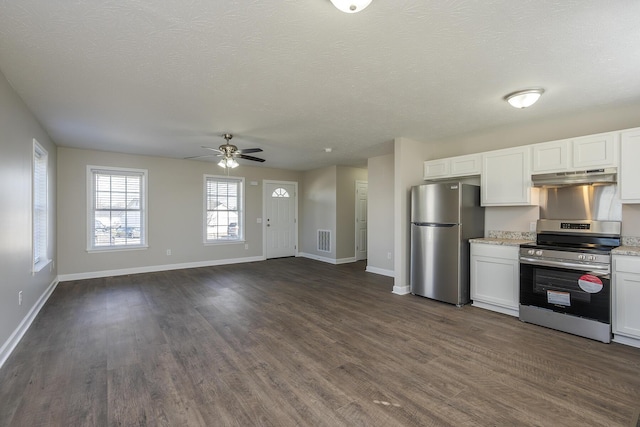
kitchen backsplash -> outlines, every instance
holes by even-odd
[[[487,237],[490,238],[504,239],[515,240],[527,240],[536,241],[536,232],[503,231],[499,230],[489,230]],[[623,236],[621,239],[622,246],[640,247],[640,237],[627,236]]]
[[[623,236],[622,239],[622,245],[625,246],[640,246],[640,237]]]
[[[489,238],[509,239],[516,240],[529,240],[536,241],[536,232],[505,231],[495,230],[491,230],[487,233]]]

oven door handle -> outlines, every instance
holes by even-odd
[[[563,261],[556,261],[536,259],[537,258],[520,257],[520,263],[524,264],[545,266],[563,268],[576,270],[610,273],[610,267],[607,265],[586,265],[582,264]]]

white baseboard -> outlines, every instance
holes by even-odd
[[[506,307],[494,304],[477,301],[472,301],[472,306],[508,315],[516,317],[519,317],[519,308],[514,308]]]
[[[134,274],[173,270],[213,266],[262,261],[266,258],[262,256],[228,259],[204,261],[175,264],[170,264],[131,268],[123,269],[98,271],[94,272],[79,273],[59,275],[58,278],[60,282],[108,277]]]
[[[613,338],[613,342],[635,347],[640,348],[640,339],[637,339],[624,336],[620,335],[614,333]]]
[[[59,281],[57,277],[47,288],[22,321],[3,345],[0,349],[0,369],[14,350],[36,317],[39,312],[55,289]]]
[[[336,259],[321,256],[309,253],[299,252],[297,256],[311,259],[332,264],[336,265],[341,264],[357,262],[355,257]]]
[[[394,285],[392,292],[392,293],[400,295],[405,295],[410,293],[410,287],[408,286],[400,286]]]
[[[376,267],[371,266],[367,266],[366,269],[367,272],[373,273],[390,277],[395,277],[395,274],[393,270],[383,269]]]
[[[298,256],[315,260],[332,264],[336,264],[335,259],[319,256],[318,255],[301,252],[300,253],[299,251]]]

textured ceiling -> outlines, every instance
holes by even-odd
[[[640,100],[640,2],[636,0],[538,0],[454,1],[376,0],[359,14],[342,14],[327,0],[1,0],[0,5],[0,69],[58,145],[180,158],[205,154],[200,145],[219,146],[224,132],[232,132],[239,148],[263,147],[267,166],[304,170],[332,164],[365,164],[368,157],[390,152],[392,139],[400,136],[426,141],[588,109],[606,108]],[[514,110],[501,99],[508,92],[533,86],[547,89],[540,102],[527,110]]]

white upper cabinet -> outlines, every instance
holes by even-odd
[[[640,129],[636,129],[627,131],[621,133],[621,144],[620,173],[618,179],[620,186],[620,195],[622,203],[640,203]]]
[[[580,169],[596,168],[616,165],[616,134],[612,133],[609,133],[577,138],[572,141],[573,149],[573,168]]]
[[[578,138],[555,141],[532,145],[532,173],[547,173],[610,167],[617,166],[617,147],[618,137],[616,133],[607,133]]]
[[[449,177],[450,175],[449,171],[450,167],[450,161],[449,157],[444,159],[441,159],[429,161],[424,161],[424,169],[423,174],[425,180],[430,179],[436,179]]]
[[[533,161],[532,168],[532,173],[539,173],[563,171],[569,168],[570,161],[569,154],[570,140],[561,140],[546,143],[536,144],[532,148],[532,157]]]
[[[471,155],[467,155],[451,158],[451,165],[450,167],[452,176],[462,176],[479,175],[481,172],[481,154],[473,154]]]
[[[530,166],[530,154],[531,150],[528,146],[483,153],[483,159],[481,179],[481,206],[503,206],[526,205],[532,204],[532,188]]]
[[[475,175],[479,175],[481,171],[481,158],[480,154],[470,154],[472,155],[467,155],[428,161],[424,161],[424,180],[458,177]]]

